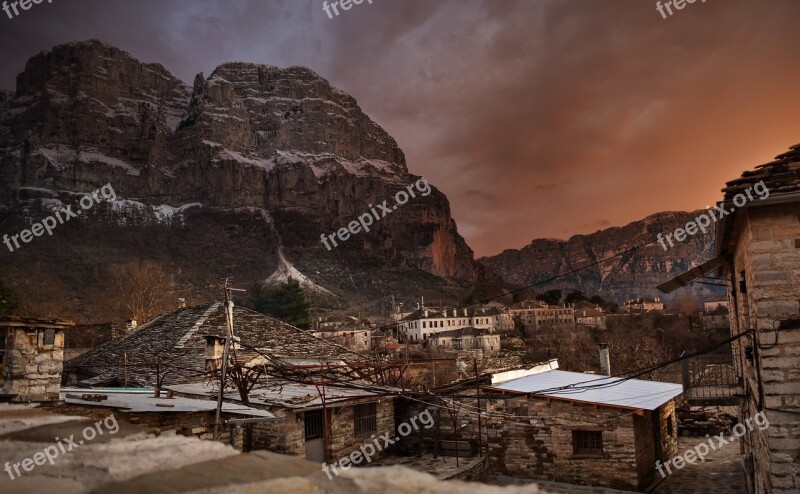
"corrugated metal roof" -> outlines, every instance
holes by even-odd
[[[619,384],[601,388],[587,389],[567,389],[560,391],[542,393],[537,395],[577,401],[637,409],[654,410],[682,393],[682,386],[678,384],[632,379],[623,382],[621,378],[602,376],[558,370],[552,370],[515,379],[493,387],[495,389],[524,393],[532,393],[543,390],[566,387],[582,383],[589,385],[605,385],[619,382]]]

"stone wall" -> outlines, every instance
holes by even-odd
[[[327,449],[330,459],[334,461],[344,457],[357,450],[366,443],[372,443],[374,439],[385,433],[389,433],[391,438],[398,436],[395,427],[394,398],[381,398],[376,405],[376,432],[371,436],[356,437],[354,429],[354,409],[353,405],[336,408],[330,415],[330,443]],[[375,402],[375,399],[360,400],[358,403],[366,403]],[[385,450],[372,457],[376,459],[385,455]],[[383,441],[378,442],[383,448]]]
[[[25,328],[9,327],[6,331],[6,361],[3,394],[17,395],[11,399],[15,401],[51,401],[58,400],[63,366],[63,359],[64,337],[63,330],[55,330],[55,339],[53,344],[45,345],[44,340],[45,330]]]
[[[750,434],[752,441],[743,441],[744,454],[752,455],[754,466],[753,479],[754,493],[787,493],[800,491],[800,414],[800,327],[784,328],[778,333],[773,329],[777,319],[799,318],[800,308],[800,209],[797,204],[765,206],[743,210],[742,224],[734,256],[736,304],[737,311],[731,313],[731,332],[739,332],[756,328],[759,346],[761,386],[763,390],[765,412],[771,426],[762,432],[757,429]],[[758,412],[758,376],[754,363],[745,358],[745,347],[752,344],[751,340],[743,339],[737,346],[737,367],[743,370],[748,396],[742,408],[743,413],[753,416]],[[741,293],[739,284],[744,281],[747,293]]]
[[[622,489],[637,489],[652,481],[659,452],[653,443],[658,439],[653,421],[671,414],[674,421],[674,409],[668,404],[663,409],[641,417],[618,409],[540,398],[515,397],[507,399],[487,401],[487,427],[489,464],[492,471],[512,476],[589,485],[598,485]],[[573,453],[573,430],[602,430],[603,453],[599,455],[583,455]],[[672,453],[677,450],[676,429],[675,435],[659,448]],[[637,459],[637,443],[642,450]]]
[[[304,422],[301,414],[296,414],[290,410],[278,408],[269,408],[268,410],[279,418],[279,420],[255,423],[253,433],[253,448],[267,450],[280,453],[294,455],[305,455],[304,428]]]

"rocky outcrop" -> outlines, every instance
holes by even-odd
[[[293,267],[332,292],[366,291],[369,284],[393,285],[391,273],[417,271],[470,284],[480,275],[471,251],[457,231],[446,197],[434,188],[428,197],[417,196],[402,207],[402,214],[391,214],[329,253],[320,242],[320,234],[334,232],[385,199],[391,204],[395,193],[420,178],[409,173],[403,153],[391,136],[362,112],[356,101],[307,68],[280,68],[241,62],[221,64],[208,78],[198,75],[190,88],[159,65],[142,63],[117,48],[95,40],[58,46],[31,58],[18,78],[15,94],[0,93],[0,203],[8,234],[52,207],[53,195],[90,191],[110,182],[118,196],[117,202],[93,219],[103,218],[105,232],[133,227],[157,237],[179,234],[159,211],[178,212],[177,219],[191,206],[193,223],[213,224],[220,213],[245,215],[247,225],[254,211],[266,218],[251,235],[270,237],[262,252],[271,267],[249,277],[264,280],[279,266],[278,246]],[[100,244],[61,247],[89,252],[108,247]],[[137,258],[137,251],[121,248],[114,253],[123,258]],[[162,252],[156,256],[174,259],[185,252]],[[214,251],[194,262],[214,263]],[[452,285],[452,281],[441,279],[441,286]],[[7,260],[15,265],[23,256]],[[226,247],[236,253],[236,243]],[[35,253],[33,243],[25,248]]]
[[[538,239],[519,250],[507,250],[495,256],[482,258],[478,260],[510,283],[532,285],[571,272],[576,269],[654,241],[659,233],[665,235],[693,220],[703,211],[689,212],[668,212],[658,213],[624,226],[611,228],[586,235],[575,235],[568,240]],[[656,242],[580,271],[537,286],[543,290],[554,288],[578,289],[589,295],[599,294],[606,298],[620,302],[643,296],[664,296],[654,288],[659,284],[713,257],[714,233],[710,231],[704,235],[699,233],[683,242],[678,242],[666,251]],[[721,293],[709,285],[694,285],[693,289],[699,293]]]

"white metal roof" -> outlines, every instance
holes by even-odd
[[[552,370],[525,376],[492,387],[495,389],[523,393],[536,393],[537,395],[584,402],[637,409],[653,410],[683,393],[682,386],[678,384],[632,379],[624,381],[620,378],[557,370]],[[584,383],[581,387],[601,385],[606,387],[583,389],[579,387],[541,393],[536,392],[551,389],[571,386]]]

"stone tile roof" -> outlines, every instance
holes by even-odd
[[[725,203],[732,201],[735,195],[742,192],[763,179],[771,195],[776,194],[795,192],[800,191],[800,144],[791,147],[789,151],[777,156],[774,161],[758,166],[753,170],[745,171],[740,178],[727,182],[723,191]]]
[[[203,305],[183,308],[164,314],[121,337],[105,343],[94,349],[65,363],[65,373],[78,370],[80,376],[93,378],[96,383],[122,382],[125,377],[125,370],[122,365],[127,354],[127,385],[155,386],[156,377],[155,364],[160,362],[165,384],[184,382],[201,379],[205,365],[206,335],[225,337],[226,333],[226,321],[223,303],[215,302]],[[366,359],[335,343],[316,337],[311,333],[246,308],[234,306],[234,333],[244,346],[254,347],[277,357],[331,360],[362,361]],[[259,356],[257,352],[239,348],[236,356],[245,363]]]
[[[457,308],[455,317],[453,314],[453,308],[447,309],[435,308],[418,309],[402,319],[400,321],[408,321],[428,319],[456,318],[469,317],[479,317],[499,315],[503,313],[496,307],[472,307],[467,309],[467,316],[464,315],[464,308]],[[424,312],[428,313],[427,317]]]
[[[480,336],[492,334],[490,329],[480,329],[472,327],[465,327],[457,329],[439,332],[429,335],[427,339],[448,338],[448,337],[455,338],[459,338]]]

